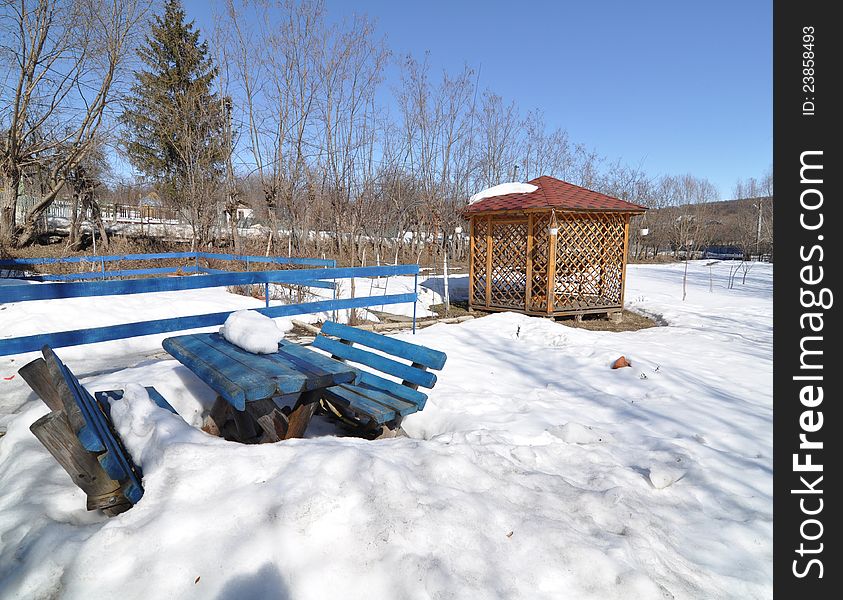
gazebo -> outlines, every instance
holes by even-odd
[[[470,221],[470,278],[469,307],[487,310],[505,310],[545,316],[565,316],[595,313],[621,313],[623,305],[630,217],[644,213],[647,208],[547,176],[541,176],[525,184],[517,184],[513,187],[497,187],[505,192],[474,199],[463,212]]]

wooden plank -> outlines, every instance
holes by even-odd
[[[43,357],[54,386],[58,393],[64,412],[73,432],[78,437],[80,431],[87,431],[83,435],[89,436],[86,442],[88,446],[92,446],[99,441],[94,432],[87,430],[87,425],[80,408],[75,398],[75,391],[64,371],[63,364],[48,346],[41,348]],[[104,450],[104,446],[100,446],[99,450]]]
[[[222,325],[234,310],[216,313],[163,319],[110,326],[0,339],[0,356],[36,351],[45,345],[56,348],[162,333],[172,332]],[[314,313],[352,308],[416,302],[416,295],[413,293],[382,296],[371,296],[285,305],[252,309],[271,317],[278,317]],[[5,288],[32,287],[44,286],[5,286]],[[75,284],[54,284],[58,285],[77,285]]]
[[[63,409],[63,405],[58,391],[46,363],[43,358],[37,358],[19,369],[18,372],[30,387],[52,411],[58,411]]]
[[[428,368],[439,370],[443,368],[448,356],[445,353],[419,345],[396,339],[372,332],[366,331],[327,320],[322,327],[322,333],[344,339],[400,357],[420,364]]]
[[[203,423],[202,430],[217,437],[221,437],[227,421],[233,408],[224,398],[218,395],[216,399]]]
[[[302,438],[309,423],[317,407],[319,400],[324,392],[324,389],[304,393],[299,401],[293,409],[289,417],[289,422],[286,434],[283,439]]]
[[[297,351],[287,345],[284,352],[279,348],[279,352],[259,355],[250,353],[228,342],[220,334],[198,334],[191,336],[207,344],[212,352],[217,352],[243,366],[243,374],[250,373],[274,380],[276,388],[273,392],[263,397],[296,394],[337,384],[342,382],[353,381],[355,374],[354,370],[348,366],[329,359],[315,352],[301,348]],[[247,407],[251,399],[247,391],[246,396]]]
[[[221,396],[230,402],[232,406],[238,410],[245,410],[247,400],[259,400],[273,395],[276,389],[275,382],[243,371],[241,364],[224,361],[220,356],[207,351],[207,345],[193,336],[184,335],[166,339],[161,343],[165,350],[189,369]]]
[[[355,385],[366,388],[381,390],[408,402],[415,403],[420,411],[425,406],[427,395],[424,393],[401,384],[384,378],[372,373],[360,371],[357,379]]]
[[[41,285],[7,286],[0,287],[0,303],[62,298],[136,294],[152,292],[172,291],[264,283],[298,283],[314,280],[338,279],[354,277],[369,277],[418,274],[418,265],[387,266],[262,271],[198,275],[194,277],[173,277],[85,282],[52,283]]]
[[[197,252],[175,252],[170,253],[131,254],[117,255],[101,255],[68,257],[46,258],[16,258],[0,260],[0,267],[24,265],[60,264],[77,263],[95,263],[121,261],[134,261],[168,259],[192,259],[196,257]]]
[[[131,477],[132,465],[128,464],[131,459],[114,442],[112,429],[105,416],[99,406],[78,381],[74,376],[73,381],[77,393],[76,400],[80,407],[90,429],[95,432],[100,441],[105,448],[105,452],[99,455],[98,459],[106,472],[115,480],[122,481]]]
[[[306,287],[314,287],[324,289],[335,289],[336,286],[334,282],[317,280],[309,280],[294,284]],[[197,271],[204,274],[228,273],[232,271],[221,269],[216,269],[201,267]],[[288,284],[280,284],[284,286]]]
[[[414,403],[406,401],[379,390],[360,386],[346,384],[342,386],[336,386],[331,389],[341,389],[351,391],[358,395],[363,396],[380,404],[387,408],[395,411],[399,416],[403,417],[416,412],[419,410],[418,406]]]
[[[474,285],[475,269],[474,265],[475,257],[475,217],[471,216],[469,219],[470,245],[469,266],[469,283],[468,304],[470,310],[474,305]]]
[[[556,267],[557,242],[558,235],[549,235],[548,258],[547,281],[547,314],[553,314],[555,295]],[[550,225],[553,226],[553,218]]]
[[[491,293],[492,279],[493,259],[492,252],[493,248],[492,227],[492,217],[490,215],[486,217],[487,222],[486,225],[486,242],[487,246],[486,253],[486,271],[485,275],[486,281],[486,307],[491,306]]]
[[[624,229],[623,256],[622,263],[621,278],[620,301],[620,306],[623,307],[625,290],[626,274],[628,257],[629,235],[630,217],[625,218]]]
[[[326,267],[335,267],[336,261],[332,259],[304,258],[294,257],[272,256],[250,256],[231,254],[209,253],[201,252],[197,255],[201,258],[217,260],[261,263],[284,264]]]
[[[525,294],[524,311],[531,307],[532,280],[532,258],[534,239],[534,222],[533,213],[529,213],[527,223],[527,241],[526,264],[526,279]]]
[[[194,353],[195,343],[185,344],[184,336],[165,339],[162,344],[165,350],[186,366],[203,381],[229,402],[232,406],[241,411],[245,409],[246,393],[239,385],[237,373],[226,367],[222,373],[215,366]],[[267,390],[261,389],[259,393],[263,393],[263,397],[271,396],[274,390],[274,385],[264,384]]]
[[[121,270],[99,271],[84,273],[77,273],[57,275],[44,275],[27,278],[30,279],[36,279],[44,281],[72,281],[118,277],[127,277],[144,275],[177,274],[188,274],[197,273],[199,269],[194,265],[188,265],[183,267],[167,267],[143,269],[127,269]]]
[[[321,335],[314,340],[313,345],[332,354],[357,363],[363,364],[383,372],[427,388],[432,388],[437,380],[435,374],[431,373],[374,353],[355,347],[346,345]]]
[[[287,432],[288,427],[288,423],[287,419],[270,398],[263,399],[247,403],[246,408],[246,412],[261,428],[265,434],[263,441],[270,442],[277,442],[284,438]]]
[[[73,431],[79,439],[85,449],[91,452],[101,452],[107,449],[97,430],[92,417],[84,405],[79,390],[79,383],[69,370],[49,348],[43,348],[44,360],[50,371],[63,404],[63,408]]]
[[[105,452],[97,457],[105,472],[112,478],[122,483],[122,492],[131,503],[137,503],[143,495],[140,470],[132,461],[130,456],[123,446],[110,420],[96,401],[81,385],[75,377],[72,377],[79,393],[77,400],[83,413],[93,424],[98,436],[105,446]]]
[[[199,342],[206,347],[195,346],[195,350],[200,357],[220,368],[233,368],[232,380],[245,391],[247,402],[270,397],[277,394],[287,394],[301,392],[309,376],[297,370],[288,363],[279,360],[272,354],[253,354],[227,341],[219,333],[184,336],[184,345],[188,345],[195,341]],[[271,380],[273,388],[266,394],[265,380]],[[332,383],[332,378],[326,374],[323,387]]]
[[[396,411],[357,393],[343,386],[336,386],[325,390],[325,395],[331,402],[335,402],[357,414],[362,414],[372,419],[379,424],[383,424],[396,419]]]
[[[68,257],[52,258],[16,258],[0,260],[0,267],[12,267],[20,265],[60,264],[75,263],[95,263],[121,261],[136,261],[170,259],[193,259],[200,258],[220,260],[246,262],[244,261],[266,263],[332,267],[336,266],[336,261],[329,259],[307,258],[272,256],[268,257],[198,252],[173,252],[171,253],[128,254],[120,255],[103,255]]]
[[[64,412],[60,410],[51,412],[35,421],[29,428],[32,432],[68,474],[73,482],[89,496],[99,496],[112,495],[120,490],[120,483],[107,475],[93,454],[85,450],[72,430]]]
[[[308,349],[288,340],[280,340],[279,345],[279,352],[275,355],[277,360],[283,359],[299,368],[308,372],[327,373],[333,375],[332,384],[346,383],[354,381],[357,370],[344,363],[332,359],[314,351]]]

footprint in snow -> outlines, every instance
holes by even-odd
[[[665,489],[681,479],[687,474],[687,468],[684,460],[680,457],[677,457],[673,463],[658,463],[650,466],[648,477],[650,482],[655,489]]]
[[[577,444],[584,445],[612,441],[612,436],[606,432],[573,422],[570,422],[563,425],[548,428],[548,432],[557,437],[570,444]]]

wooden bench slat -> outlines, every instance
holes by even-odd
[[[396,411],[381,404],[369,398],[359,394],[344,386],[335,386],[324,391],[325,395],[329,401],[336,402],[342,406],[347,408],[358,414],[362,414],[372,419],[379,424],[388,423],[396,418]]]
[[[428,388],[432,388],[436,382],[435,374],[356,347],[345,344],[319,334],[313,342],[314,346],[341,358],[369,366],[380,371],[400,378],[406,381]]]
[[[352,372],[348,372],[348,367],[344,364],[318,353],[307,349],[291,341],[282,339],[279,343],[279,354],[286,358],[298,366],[305,368],[310,368],[317,367],[328,373],[333,373],[337,382],[344,383],[354,381],[355,374]]]
[[[321,328],[322,333],[364,345],[424,366],[431,369],[440,370],[444,367],[447,357],[445,353],[422,346],[334,322],[328,321]]]
[[[380,390],[362,386],[354,385],[345,385],[341,386],[336,386],[330,389],[340,388],[352,391],[360,396],[364,396],[386,407],[395,411],[399,416],[403,417],[418,411],[418,406],[414,403],[405,401]]]
[[[363,387],[369,387],[387,392],[409,402],[416,404],[420,411],[425,405],[428,396],[424,393],[401,384],[384,378],[372,373],[361,371],[356,382]]]
[[[139,500],[143,492],[139,470],[131,461],[130,457],[112,431],[107,418],[95,400],[63,363],[53,354],[88,424],[86,434],[94,433],[99,439],[100,445],[104,448],[105,452],[97,457],[102,467],[111,478],[118,481],[127,481],[126,496],[133,504]],[[80,436],[80,442],[85,443]]]
[[[92,414],[85,403],[81,399],[81,394],[79,390],[81,386],[76,378],[72,374],[66,366],[53,355],[55,358],[60,372],[67,386],[74,401],[78,406],[83,419],[84,425],[75,432],[80,441],[85,449],[91,452],[101,452],[107,449],[100,435]]]

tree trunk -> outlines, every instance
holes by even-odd
[[[28,245],[33,242],[37,234],[37,226],[39,220],[47,209],[52,203],[64,185],[64,179],[54,180],[52,189],[28,211],[14,241],[15,247],[20,248]]]
[[[10,172],[5,173],[5,185],[0,196],[0,246],[5,245],[11,245],[15,242],[16,226],[16,213],[18,192],[21,178],[19,170],[15,169]]]
[[[108,251],[110,242],[107,231],[104,225],[99,205],[97,201],[92,198],[90,200],[92,220],[100,234],[102,249]]]
[[[72,250],[77,251],[81,249],[80,232],[81,227],[79,211],[79,194],[74,194],[71,206],[71,223],[68,241],[68,245]]]

